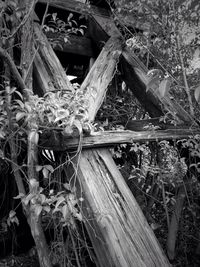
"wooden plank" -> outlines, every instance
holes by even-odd
[[[74,93],[74,89],[72,85],[68,79],[66,74],[60,62],[52,48],[43,32],[41,31],[40,27],[41,26],[36,23],[34,25],[34,30],[36,38],[37,42],[38,40],[39,49],[38,51],[42,61],[45,66],[46,71],[49,75],[50,79],[52,82],[56,90],[66,90]],[[38,68],[41,66],[37,66]]]
[[[110,12],[106,9],[97,7],[95,6],[82,3],[82,1],[76,0],[51,0],[50,3],[49,0],[39,0],[38,3],[46,4],[49,2],[49,4],[50,6],[58,8],[69,11],[75,12],[86,15],[92,15],[90,14],[99,15],[104,17],[108,17],[110,16]]]
[[[54,91],[56,90],[53,84],[53,80],[52,78],[47,71],[39,53],[36,53],[33,66],[33,80],[35,84],[34,89],[35,93],[36,93],[41,96],[50,91]]]
[[[113,146],[117,144],[123,144],[127,143],[131,144],[134,142],[141,142],[156,141],[158,142],[164,140],[174,140],[187,139],[200,133],[200,129],[194,129],[183,128],[179,129],[156,130],[140,131],[136,132],[132,131],[115,131],[95,132],[88,136],[83,136],[81,143],[82,148],[90,148],[109,147]],[[70,138],[65,136],[61,131],[52,130],[50,131],[45,131],[41,134],[39,146],[45,149],[50,149],[56,151],[63,151],[67,150],[76,149],[80,143],[80,138]]]
[[[123,75],[126,82],[133,93],[149,112],[152,117],[156,117],[160,115],[152,109],[158,108],[162,113],[168,112],[171,116],[180,121],[180,120],[189,125],[197,125],[195,121],[178,103],[173,97],[169,94],[163,97],[159,94],[159,90],[151,89],[150,87],[147,93],[146,87],[149,79],[147,75],[147,68],[141,63],[139,61],[134,54],[130,52],[130,50],[126,47],[123,51],[124,61],[122,58],[122,64],[124,71]],[[151,108],[148,107],[149,101],[153,104]],[[129,74],[132,73],[132,75]]]
[[[107,90],[108,86],[112,79],[115,73],[117,64],[122,51],[122,44],[121,40],[114,38],[110,38],[102,50],[89,72],[81,86],[80,91],[85,92],[85,97],[88,102],[88,118],[90,121],[94,120],[96,114],[101,105]]]
[[[66,43],[64,40],[64,35],[62,34],[47,32],[45,34],[50,42],[54,42],[56,45],[53,47],[54,49],[55,50],[78,55],[90,57],[94,57],[94,54],[92,46],[91,41],[90,39],[83,36],[80,36],[70,35],[67,37],[68,41]],[[56,41],[59,40],[59,45],[57,45],[55,41]]]
[[[92,150],[91,149],[82,151],[79,162],[79,167],[77,173],[80,184],[81,197],[83,197],[82,208],[84,215],[87,229],[101,267],[147,267],[151,266],[158,267],[169,267],[170,265],[155,237],[142,212],[131,192],[128,188],[120,172],[117,168],[108,150],[104,149]]]

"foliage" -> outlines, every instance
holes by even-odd
[[[192,113],[195,98],[199,102],[199,72],[200,68],[199,45],[199,17],[200,7],[199,2],[195,0],[185,1],[174,0],[166,1],[155,1],[144,0],[140,1],[136,0],[135,1],[117,0],[114,12],[118,24],[124,27],[124,21],[133,28],[135,23],[141,29],[140,31],[127,28],[127,44],[144,62],[149,68],[162,69],[165,78],[160,86],[159,90],[162,96],[166,94],[169,90],[173,90],[173,93],[178,96],[177,99],[184,99],[185,91],[188,98],[188,102],[183,101],[186,108],[189,104]],[[166,78],[170,77],[171,86]],[[158,82],[158,77],[153,81]]]
[[[10,122],[9,123],[8,109],[10,109],[12,116],[12,121],[15,128],[23,126],[25,130],[30,121],[34,121],[36,124],[36,128],[61,127],[63,130],[65,135],[73,135],[73,131],[76,129],[80,135],[84,127],[87,127],[88,123],[87,110],[87,102],[84,97],[84,95],[81,91],[77,91],[73,94],[66,91],[49,92],[42,97],[38,97],[37,95],[31,95],[28,101],[25,101],[21,93],[17,91],[15,87],[11,89],[9,85],[8,85],[6,85],[7,95],[4,95],[4,91],[0,92],[2,96],[1,99],[0,112],[1,116],[0,123],[0,137],[4,139],[10,130],[8,127]],[[11,98],[12,104],[9,108],[7,98]],[[13,99],[14,94],[19,99]]]
[[[48,14],[46,17],[46,22],[43,26],[43,30],[47,35],[48,39],[52,46],[53,48],[57,45],[61,47],[62,50],[62,48],[63,40],[64,42],[65,43],[70,42],[70,35],[79,35],[83,36],[87,27],[86,25],[79,25],[75,18],[72,17],[74,17],[73,13],[70,13],[67,18],[67,22],[61,19],[59,19],[57,13],[52,13],[54,14]],[[56,34],[57,35],[52,38],[50,33]]]

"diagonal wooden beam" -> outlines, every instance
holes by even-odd
[[[147,93],[146,87],[148,82],[147,74],[148,70],[140,60],[130,51],[128,47],[124,45],[121,61],[122,65],[122,71],[124,78],[124,80],[132,91],[135,96],[144,107],[149,113],[153,117],[157,117],[163,115],[165,111],[170,112],[175,117],[187,124],[192,125],[192,124],[196,125],[195,121],[177,102],[169,93],[166,97],[161,97],[158,90],[154,90],[150,88]],[[103,19],[104,18],[96,19],[96,15],[92,15],[91,26],[90,24],[91,37],[98,46],[102,41],[108,40],[106,39],[113,35],[116,36],[118,31],[118,36],[121,35],[119,31],[114,24],[115,23],[109,24],[108,22],[102,23]],[[97,26],[92,27],[92,23],[99,25]],[[101,38],[99,40],[98,36]],[[111,33],[114,31],[114,34]]]
[[[144,100],[144,105],[147,110],[153,117],[157,117],[158,114],[154,113],[148,106],[150,100],[153,107],[159,109],[161,115],[166,112],[171,114],[176,118],[189,125],[197,125],[195,121],[189,113],[187,113],[169,93],[165,96],[161,96],[159,93],[159,90],[149,88],[148,92],[146,90],[149,78],[148,79],[147,72],[148,70],[126,46],[123,51],[122,67],[124,71],[123,75],[126,82],[133,93],[139,100],[142,105]],[[140,86],[138,89],[136,80]]]
[[[74,93],[74,89],[67,76],[60,62],[48,41],[46,37],[42,31],[39,24],[35,22],[34,27],[35,36],[37,41],[39,57],[36,57],[35,66],[37,65],[37,67],[39,71],[45,68],[45,75],[49,75],[48,79],[50,80],[56,90],[66,90]],[[37,64],[39,61],[41,64]],[[43,87],[43,89],[47,87],[47,86]],[[42,71],[40,74],[41,75]]]
[[[109,83],[111,82],[117,68],[117,65],[119,61],[119,58],[122,52],[122,40],[115,38],[110,38],[105,45],[102,50],[89,72],[82,84],[80,90],[81,91],[86,92],[84,96],[88,102],[88,120],[93,121],[104,99]]]

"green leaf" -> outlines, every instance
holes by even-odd
[[[42,167],[44,166],[36,165],[36,171],[38,172],[42,170],[44,168]]]
[[[17,99],[17,100],[14,101],[22,108],[20,109],[24,109],[24,103],[20,100]]]
[[[171,83],[171,79],[170,78],[166,78],[162,80],[159,85],[159,90],[158,88],[161,97],[167,96],[166,95],[169,91]]]
[[[16,212],[13,210],[12,209],[9,213],[9,218],[14,218],[12,217],[16,216]]]
[[[22,119],[22,118],[26,116],[26,113],[22,112],[18,112],[16,115],[16,121],[18,121]]]
[[[66,204],[62,207],[62,211],[63,217],[66,221],[68,216],[69,218],[70,212],[70,211],[67,204]]]
[[[46,168],[44,166],[42,170],[43,176],[46,180],[49,176],[49,170]]]
[[[28,204],[33,197],[34,199],[34,195],[32,193],[28,194],[26,197],[25,196],[22,200],[25,205],[29,205]]]
[[[21,100],[23,100],[23,96],[22,95],[19,91],[15,91],[15,93],[19,96]]]
[[[43,205],[43,210],[47,212],[48,214],[51,210],[50,206],[46,206],[48,205],[44,206]]]
[[[38,217],[39,216],[42,210],[43,209],[41,205],[38,204],[34,206],[35,208],[35,213]]]
[[[19,193],[16,197],[13,197],[13,199],[22,199],[25,195],[23,193]]]
[[[73,124],[78,130],[79,134],[83,133],[82,132],[82,125],[80,121],[78,120],[74,120]]]
[[[51,173],[55,172],[54,171],[54,167],[53,169],[52,165],[45,165],[44,167]]]
[[[25,109],[29,112],[27,113],[31,113],[32,111],[32,109],[29,103],[27,102],[26,101],[24,105]]]
[[[62,195],[58,197],[57,200],[55,207],[56,211],[58,207],[61,203],[65,202],[65,199]]]
[[[64,188],[68,190],[69,191],[71,191],[71,187],[70,183],[67,183],[63,184]]]
[[[158,86],[160,78],[157,76],[156,77],[150,78],[146,86],[146,92],[149,91],[150,88],[156,90]]]

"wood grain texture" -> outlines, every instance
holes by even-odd
[[[84,150],[80,158],[78,171],[78,175],[81,189],[83,193],[83,197],[86,201],[84,209],[85,222],[96,253],[100,262],[100,266],[114,267],[151,267],[160,266],[164,267],[170,265],[158,243],[156,240],[153,232],[148,224],[137,203],[116,166],[108,150],[103,149],[93,150]]]
[[[74,89],[67,76],[60,62],[52,48],[43,32],[41,31],[40,27],[41,26],[36,23],[34,25],[34,29],[36,40],[38,41],[39,49],[39,54],[47,72],[51,78],[51,80],[56,90],[67,90],[74,93]]]
[[[106,94],[107,89],[109,84],[112,80],[115,73],[117,66],[118,61],[119,63],[119,58],[122,52],[122,43],[120,39],[116,38],[110,38],[107,42],[96,60],[85,79],[82,84],[80,90],[85,92],[85,97],[88,102],[88,119],[93,122],[95,116],[101,105]]]
[[[131,144],[134,142],[138,142],[142,143],[152,141],[173,140],[187,139],[195,135],[200,134],[200,129],[193,129],[183,128],[179,129],[158,130],[140,131],[135,132],[133,131],[115,131],[97,132],[93,133],[89,136],[83,136],[81,143],[82,148],[88,148],[111,147],[117,144],[123,144],[127,143]],[[67,137],[60,131],[51,131],[45,132],[40,136],[40,141],[39,145],[44,148],[49,149],[56,151],[64,151],[70,149],[76,149],[80,142],[80,138],[71,138]]]

